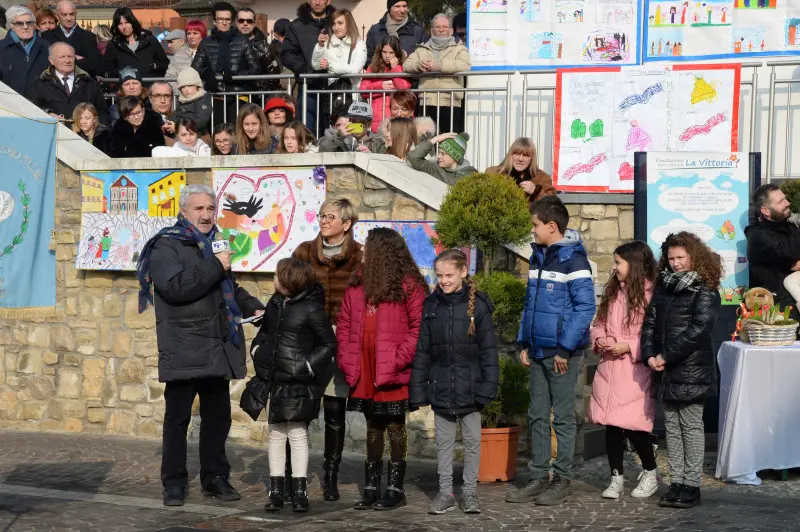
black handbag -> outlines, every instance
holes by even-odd
[[[245,389],[242,394],[240,400],[240,408],[244,411],[256,422],[262,410],[266,408],[267,401],[269,396],[269,383],[258,376],[253,376],[246,384]]]

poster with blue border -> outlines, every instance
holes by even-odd
[[[508,69],[535,70],[571,67],[616,66],[640,65],[641,56],[643,0],[468,0],[467,5],[469,47],[473,70],[495,70]]]
[[[739,305],[749,282],[745,229],[749,222],[750,173],[748,153],[648,152],[647,157],[647,170],[646,183],[647,241],[658,259],[661,245],[669,234],[684,231],[693,232],[722,257],[724,269],[720,292],[723,305]]]
[[[667,61],[671,62],[734,58],[739,61],[747,61],[754,57],[800,55],[800,2],[793,0],[646,0],[643,51],[643,62]]]

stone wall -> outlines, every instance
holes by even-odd
[[[137,310],[138,283],[133,272],[110,273],[75,270],[74,264],[80,230],[80,207],[79,173],[59,162],[57,172],[55,250],[56,258],[57,314],[48,319],[0,320],[0,426],[36,430],[52,430],[160,437],[164,413],[163,384],[158,382],[153,308],[140,315]],[[328,166],[328,197],[346,197],[359,206],[360,219],[436,219],[436,212],[356,166]],[[622,240],[632,237],[632,210],[625,206],[570,205],[571,226],[582,231],[592,258],[598,265],[598,281],[605,282],[610,270],[612,250]],[[237,405],[245,381],[232,383],[233,421],[231,440],[265,446],[267,429],[265,421],[253,422]],[[409,415],[409,447],[411,454],[433,457],[436,453],[433,438],[433,416],[427,408]],[[273,292],[272,274],[240,274],[237,280],[251,293],[265,302]],[[363,415],[348,414],[347,449],[363,452],[366,431]],[[188,183],[210,183],[210,170],[187,170]],[[311,448],[322,449],[323,435],[318,422],[311,423]],[[582,419],[590,388],[578,387],[579,413]],[[196,437],[199,425],[197,417],[190,428],[191,437]],[[247,327],[247,338],[252,339],[253,327]],[[520,260],[517,265],[524,271],[527,262]]]

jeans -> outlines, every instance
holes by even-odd
[[[530,392],[531,396],[528,419],[531,436],[532,458],[528,465],[532,478],[540,479],[547,477],[550,469],[551,447],[550,422],[551,407],[554,415],[552,426],[556,436],[558,448],[556,457],[552,464],[552,470],[558,476],[567,480],[571,480],[576,431],[575,408],[575,397],[577,380],[582,361],[581,355],[568,358],[568,371],[564,374],[555,374],[554,369],[554,357],[531,360]]]
[[[480,412],[474,412],[464,416],[454,416],[436,413],[434,418],[439,480],[439,489],[441,493],[449,494],[453,493],[453,465],[457,425],[461,426],[464,449],[463,484],[462,494],[476,494],[478,474],[480,462],[481,436],[481,417]]]
[[[165,410],[163,426],[161,478],[164,487],[182,487],[188,484],[187,459],[187,430],[191,417],[192,404],[196,395],[200,397],[200,411],[201,423],[199,440],[200,476],[202,486],[206,488],[217,475],[227,479],[230,472],[230,465],[225,454],[225,445],[231,424],[231,412],[229,388],[229,381],[223,378],[204,378],[167,382],[164,394],[165,400]]]

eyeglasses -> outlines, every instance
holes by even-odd
[[[13,25],[17,27],[31,27],[35,26],[35,21],[16,21],[12,23],[14,24]]]
[[[217,145],[231,144],[232,142],[232,140],[227,138],[225,139],[219,138],[214,140],[214,143]]]
[[[236,21],[240,24],[254,24],[255,20],[253,19],[242,19],[240,18]]]
[[[318,214],[315,218],[320,222],[332,223],[337,217],[336,215],[328,213],[329,214]],[[341,216],[337,218],[341,219]]]
[[[134,111],[130,112],[128,116],[132,118],[135,118],[144,116],[145,112],[144,110],[140,110],[138,111]]]
[[[173,97],[173,95],[171,94],[151,94],[150,97],[154,99],[169,99]]]
[[[223,23],[228,23],[232,22],[233,19],[231,18],[225,18],[219,17],[215,19],[216,22]]]

